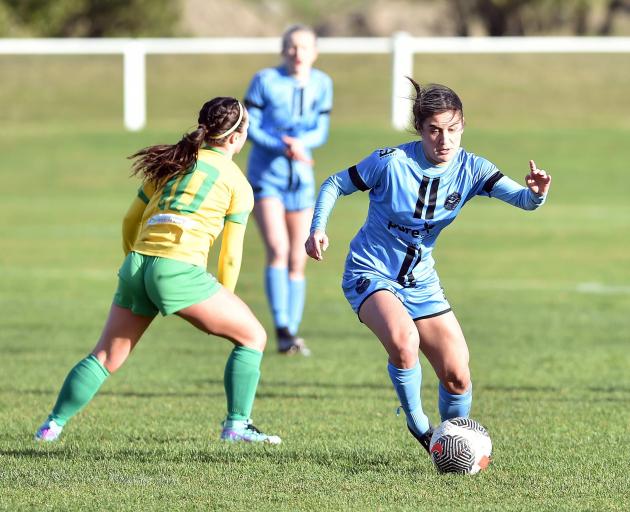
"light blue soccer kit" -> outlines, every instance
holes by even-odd
[[[303,84],[287,73],[286,67],[279,67],[262,69],[254,76],[244,99],[250,116],[248,136],[253,145],[248,159],[248,178],[252,186],[256,201],[265,197],[275,197],[281,200],[287,211],[298,211],[313,207],[315,188],[313,169],[309,163],[290,159],[285,155],[286,145],[282,139],[283,135],[297,138],[303,143],[306,153],[311,157],[311,150],[323,144],[327,140],[333,97],[332,81],[329,76],[320,70],[312,69],[308,81]],[[305,293],[305,283],[303,279],[289,279],[288,268],[266,267],[265,282],[266,293],[273,315],[276,328],[287,328],[292,334],[296,334],[303,312]]]
[[[300,139],[309,155],[311,150],[323,144],[327,140],[333,95],[331,78],[320,70],[312,69],[308,83],[302,84],[288,74],[284,66],[262,70],[255,75],[245,96],[245,103],[250,114],[249,139],[253,144],[248,163],[248,178],[254,190],[255,198],[274,196],[282,200],[288,212],[312,207],[314,200],[314,179],[312,166],[304,162],[289,159],[285,154],[286,145],[282,140],[283,135]]]
[[[453,159],[443,166],[436,166],[427,160],[419,140],[391,148],[379,149],[357,164],[328,178],[322,186],[316,203],[311,231],[324,229],[337,197],[359,191],[369,191],[369,208],[366,221],[350,244],[342,282],[344,294],[357,315],[365,300],[376,291],[388,290],[398,297],[414,320],[436,316],[450,311],[450,306],[443,293],[434,265],[432,251],[439,233],[454,220],[465,203],[477,195],[497,198],[525,210],[537,209],[545,200],[501,173],[493,163],[461,148]],[[420,367],[403,370],[390,365],[388,369],[406,415],[409,428],[421,435],[429,429],[429,423],[421,408],[419,395]],[[468,415],[472,398],[472,389],[462,395],[452,395],[440,384],[439,407],[442,419]]]

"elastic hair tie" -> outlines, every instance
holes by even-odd
[[[240,102],[241,101],[237,101],[239,109],[239,114],[238,118],[236,122],[232,127],[222,134],[218,135],[208,136],[208,138],[213,139],[219,139],[227,136],[234,132],[240,124],[242,120],[243,116],[244,110]]]

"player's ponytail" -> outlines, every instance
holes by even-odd
[[[236,98],[220,97],[206,102],[200,110],[198,121],[198,127],[193,131],[185,134],[179,142],[173,145],[157,145],[143,148],[128,158],[137,160],[132,164],[132,175],[139,175],[145,180],[161,185],[173,177],[189,172],[196,163],[199,150],[205,143],[214,146],[223,146],[228,136],[235,131],[242,132],[247,118],[246,110]]]
[[[413,104],[412,110],[413,116],[413,123],[416,133],[420,134],[422,127],[424,121],[433,115],[448,111],[457,111],[463,118],[463,105],[457,94],[451,89],[446,86],[438,84],[430,84],[424,87],[417,82],[412,77],[407,77],[415,91],[415,97],[412,98]]]

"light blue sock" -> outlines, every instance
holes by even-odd
[[[288,308],[288,299],[289,287],[288,270],[286,267],[282,268],[266,266],[265,271],[265,289],[267,297],[271,310],[275,327],[288,327],[289,323]]]
[[[452,394],[447,391],[441,382],[439,385],[439,410],[442,421],[457,417],[468,417],[471,409],[472,401],[472,382],[464,394]]]
[[[388,372],[406,416],[407,423],[418,435],[422,435],[431,428],[428,418],[422,409],[420,392],[422,375],[421,368],[418,361],[413,369],[400,369],[388,362]]]
[[[288,306],[289,314],[288,313],[289,321],[288,328],[293,335],[296,335],[301,321],[304,308],[305,298],[305,292],[306,288],[305,281],[302,277],[302,279],[289,279],[289,302]]]

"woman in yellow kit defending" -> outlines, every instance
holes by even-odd
[[[53,410],[34,435],[38,441],[56,441],[67,421],[90,401],[108,376],[120,368],[159,311],[162,315],[176,314],[204,332],[228,339],[235,345],[225,367],[224,380],[228,410],[221,435],[222,440],[280,444],[279,436],[264,434],[251,423],[250,416],[260,375],[260,365],[266,342],[265,330],[245,303],[233,293],[239,273],[247,218],[254,205],[251,186],[231,157],[242,149],[247,137],[248,115],[244,106],[235,98],[219,97],[205,103],[199,113],[198,128],[185,136],[175,145],[150,146],[134,154],[133,172],[144,180],[123,222],[123,245],[126,257],[120,269],[118,286],[108,318],[100,338],[90,355],[78,363],[66,377]],[[208,251],[223,228],[223,233],[218,268],[218,280],[206,272]]]

